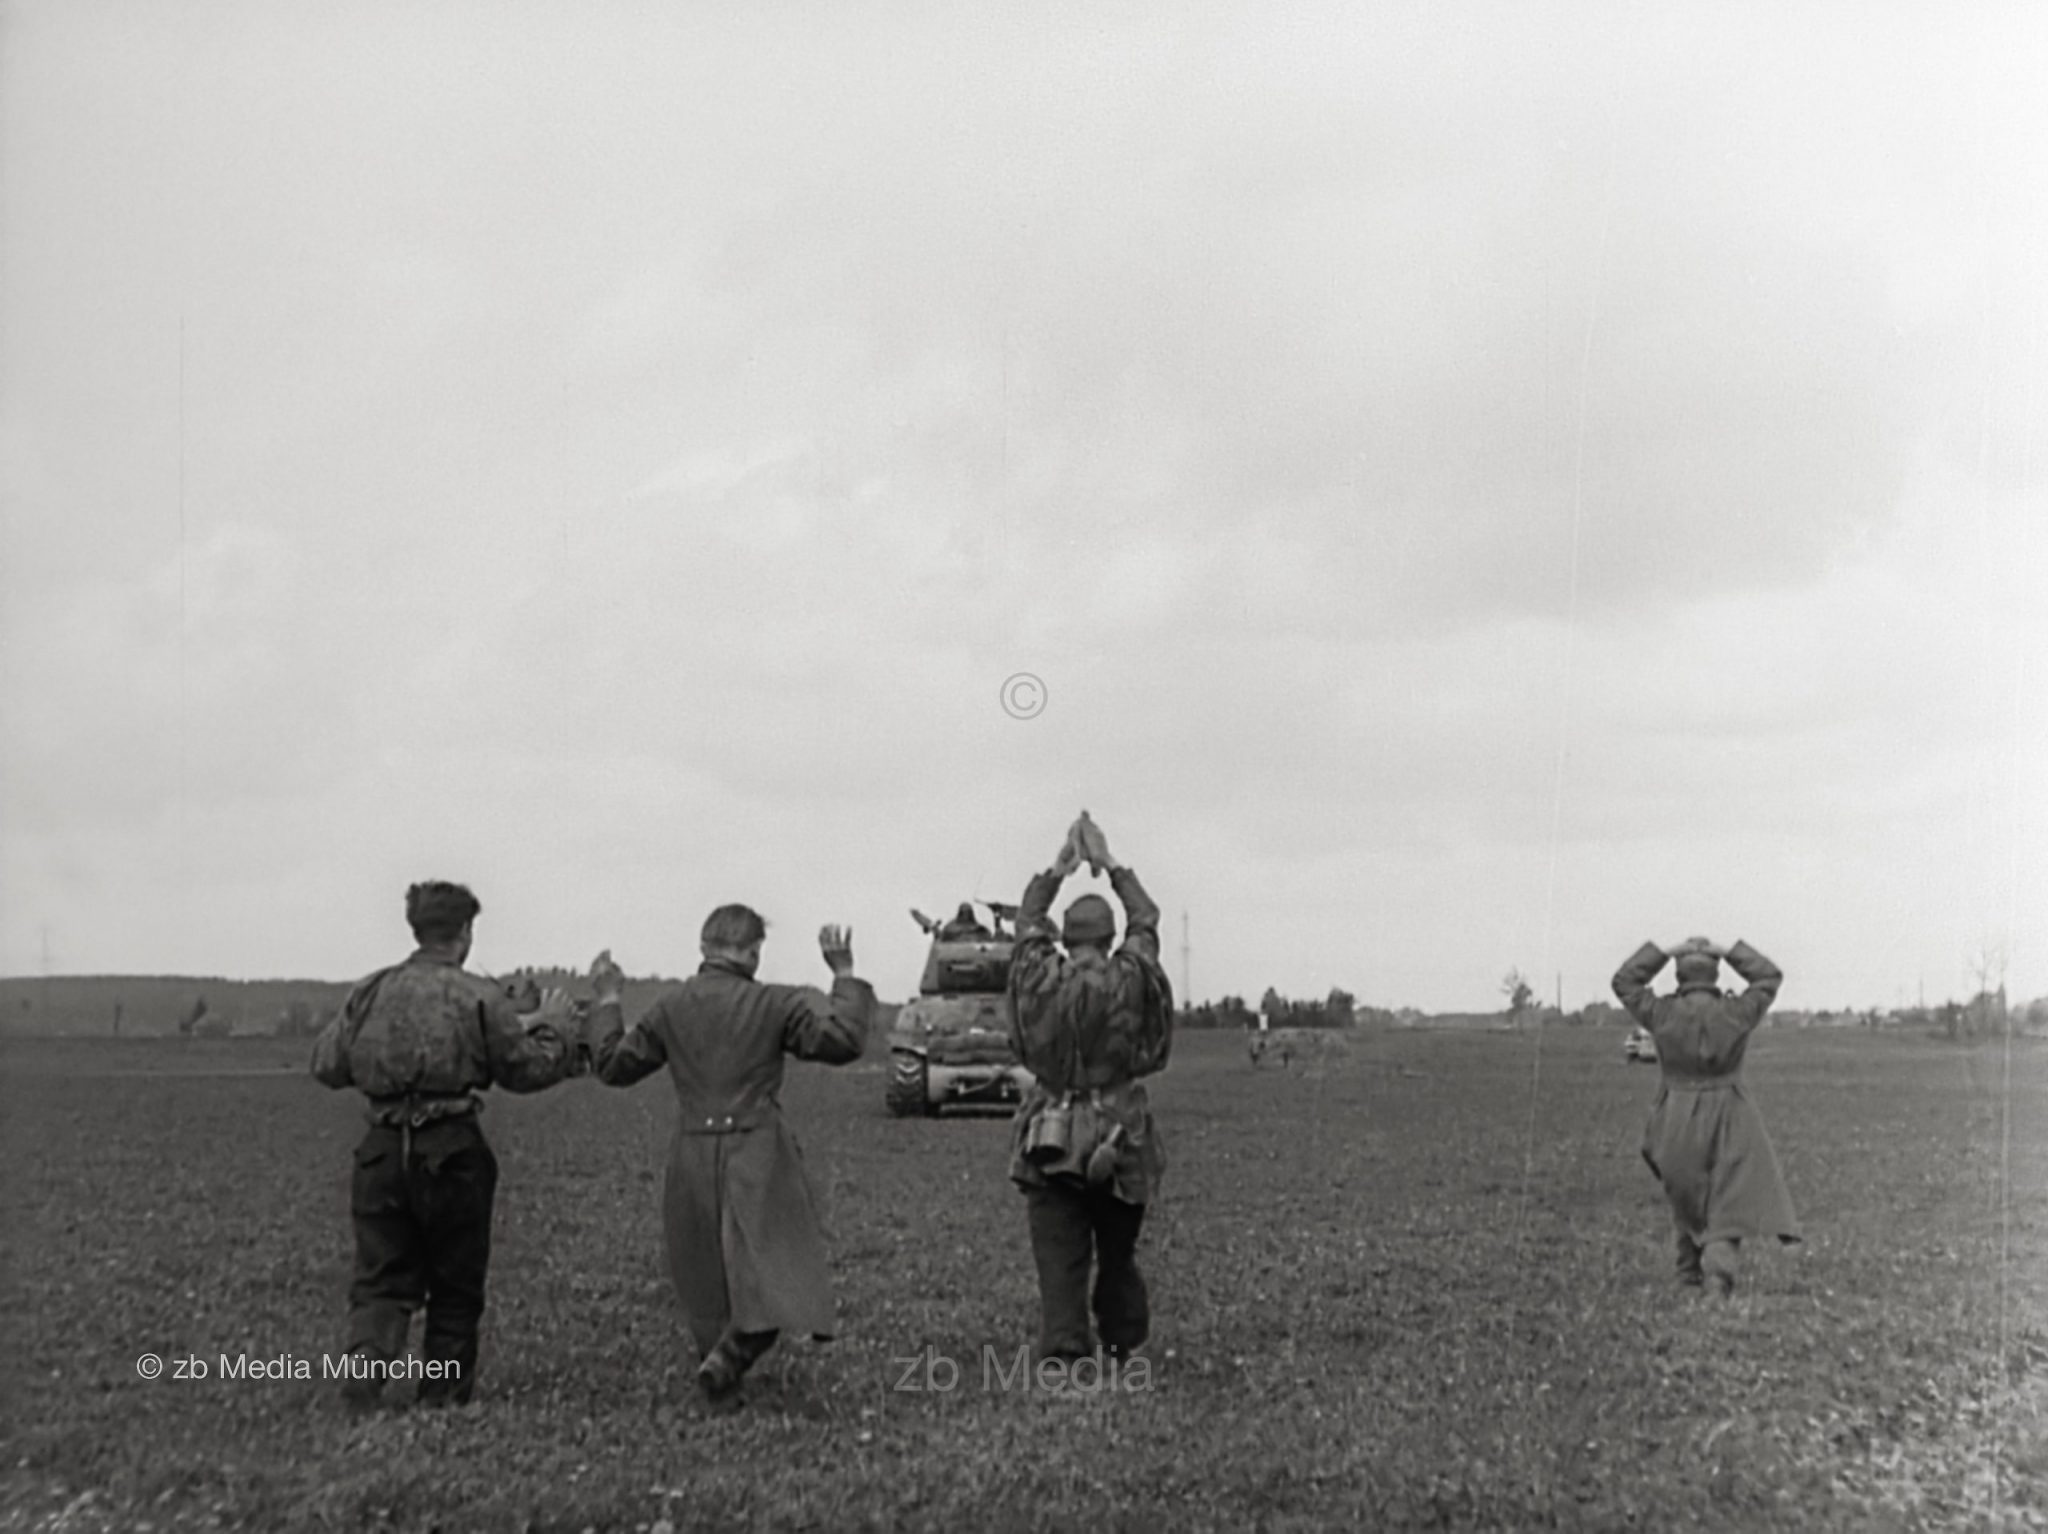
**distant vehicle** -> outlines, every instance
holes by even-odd
[[[948,1105],[997,1105],[1018,1103],[1034,1078],[1019,1062],[1011,1043],[1007,989],[1017,907],[980,901],[989,918],[984,922],[971,902],[962,904],[954,918],[941,923],[913,909],[912,916],[933,937],[917,997],[903,1006],[890,1033],[890,1067],[885,1103],[893,1116],[936,1116]]]
[[[1654,1038],[1647,1028],[1636,1025],[1629,1034],[1624,1045],[1625,1059],[1631,1063],[1657,1063],[1659,1057]]]

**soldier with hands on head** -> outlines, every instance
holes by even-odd
[[[1641,1153],[1667,1194],[1675,1221],[1678,1277],[1687,1286],[1711,1285],[1716,1296],[1727,1299],[1736,1288],[1739,1242],[1748,1237],[1775,1237],[1788,1245],[1802,1238],[1762,1116],[1744,1091],[1742,1069],[1749,1037],[1771,1005],[1784,978],[1778,967],[1743,941],[1726,948],[1695,936],[1668,950],[1647,942],[1616,972],[1612,987],[1630,1016],[1652,1032],[1662,1079],[1646,1128]],[[1651,980],[1674,958],[1677,990],[1661,998],[1651,993]],[[1723,959],[1748,985],[1740,995],[1723,994],[1716,982]]]
[[[836,1323],[818,1200],[778,1100],[787,1056],[839,1065],[859,1058],[874,1018],[876,997],[868,983],[854,976],[850,930],[828,925],[818,935],[822,954],[834,977],[830,998],[812,987],[761,983],[755,979],[766,933],[763,918],[743,904],[713,910],[701,931],[702,964],[695,976],[661,995],[629,1031],[622,1020],[622,976],[607,951],[593,964],[592,1073],[608,1085],[626,1087],[666,1065],[678,1100],[679,1119],[668,1157],[663,1210],[668,1268],[701,1360],[696,1379],[707,1400],[724,1403],[736,1394],[746,1373],[785,1330],[829,1337]]]
[[[425,1307],[422,1357],[447,1377],[421,1377],[418,1400],[425,1405],[465,1404],[473,1394],[490,1247],[498,1163],[478,1124],[479,1092],[493,1083],[513,1092],[535,1092],[559,1082],[571,1067],[570,1002],[562,991],[544,992],[530,1017],[517,1014],[503,988],[464,969],[481,904],[463,885],[434,881],[411,886],[405,911],[419,947],[406,960],[363,979],[316,1041],[311,1073],[329,1088],[357,1087],[368,1099],[369,1129],[355,1151],[350,1202],[356,1249],[346,1348],[353,1357],[342,1394],[355,1406],[374,1403],[405,1347],[412,1311]]]
[[[1131,869],[1111,856],[1106,839],[1084,811],[1071,828],[1052,867],[1030,879],[1019,911],[1009,981],[1014,1046],[1035,1080],[1015,1116],[1010,1176],[1023,1190],[1040,1293],[1039,1357],[1072,1360],[1094,1355],[1096,1332],[1106,1359],[1125,1361],[1149,1336],[1149,1302],[1134,1255],[1145,1211],[1165,1167],[1163,1152],[1141,1079],[1165,1067],[1171,1046],[1173,997],[1158,958],[1158,909]],[[1092,892],[1075,899],[1055,929],[1048,914],[1062,882],[1084,861],[1107,875],[1126,913],[1126,939],[1115,947],[1115,916],[1108,902]]]

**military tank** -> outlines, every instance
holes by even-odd
[[[1033,1077],[1018,1061],[1011,1043],[1007,992],[1009,962],[1015,939],[1016,906],[979,902],[990,918],[985,923],[969,901],[949,920],[941,923],[913,909],[911,915],[932,938],[917,997],[902,1006],[890,1034],[890,1070],[886,1090],[886,1107],[895,1117],[936,1116],[948,1105],[996,1105],[1018,1103]]]

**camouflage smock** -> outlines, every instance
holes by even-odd
[[[549,1023],[524,1024],[501,986],[440,955],[418,950],[400,964],[375,972],[359,983],[315,1042],[311,1069],[315,1078],[331,1088],[357,1087],[370,1099],[373,1122],[403,1113],[420,1122],[475,1110],[474,1092],[494,1084],[515,1092],[537,1092],[562,1080],[572,1065],[571,1041]]]
[[[1158,909],[1129,867],[1119,867],[1109,877],[1126,915],[1126,938],[1112,955],[1084,948],[1076,956],[1063,952],[1048,913],[1062,877],[1050,870],[1032,877],[1020,905],[1009,979],[1012,1041],[1019,1059],[1037,1078],[1015,1115],[1009,1177],[1024,1188],[1045,1186],[1048,1175],[1023,1155],[1032,1124],[1052,1100],[1068,1093],[1089,1094],[1100,1115],[1126,1133],[1108,1190],[1127,1204],[1146,1204],[1165,1168],[1165,1155],[1140,1078],[1162,1070],[1170,1057],[1173,1007],[1170,985],[1158,961]]]
[[[1771,1004],[1784,977],[1774,964],[1740,941],[1727,953],[1727,962],[1749,985],[1741,995],[1731,997],[1710,983],[1684,984],[1674,995],[1655,997],[1648,986],[1669,957],[1655,944],[1645,944],[1616,973],[1612,987],[1629,1014],[1653,1033],[1663,1079],[1645,1130],[1641,1154],[1663,1185],[1679,1228],[1701,1244],[1733,1238],[1774,1236],[1789,1243],[1800,1239],[1796,1218],[1762,1117],[1743,1089],[1742,1064],[1750,1036]]]
[[[695,976],[661,995],[629,1032],[615,1001],[593,1011],[592,1072],[608,1085],[627,1086],[667,1064],[680,1111],[667,1163],[663,1209],[667,1263],[688,1326],[701,1352],[708,1354],[728,1324],[744,1332],[784,1330],[827,1336],[836,1328],[819,1202],[795,1137],[783,1120],[779,1100],[786,1055],[840,1065],[861,1056],[876,1004],[870,985],[849,975],[835,980],[830,999],[813,987],[758,983],[740,967],[708,959]]]

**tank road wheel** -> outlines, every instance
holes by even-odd
[[[932,1111],[928,1099],[928,1065],[924,1058],[908,1050],[892,1051],[890,1076],[886,1094],[887,1108],[894,1117],[926,1116]]]

